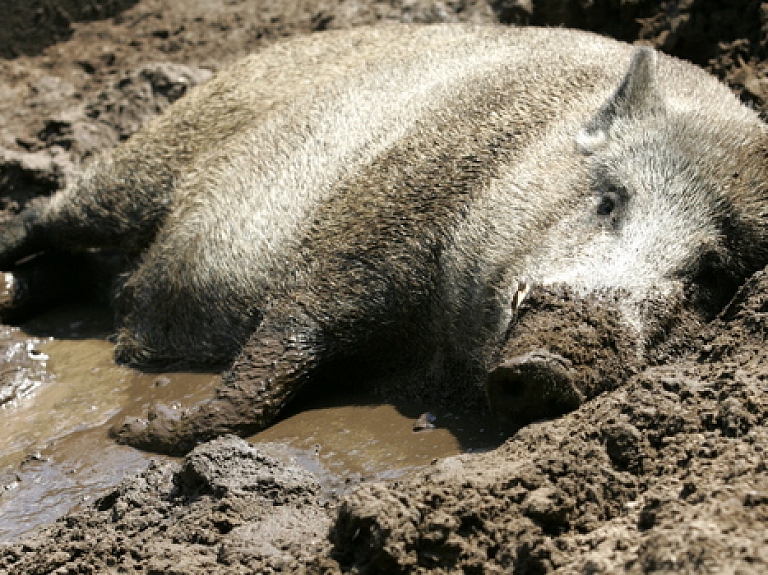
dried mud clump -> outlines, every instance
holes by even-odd
[[[14,574],[134,572],[157,573],[292,573],[329,547],[325,537],[330,521],[330,515],[320,501],[318,481],[306,470],[283,462],[289,455],[278,446],[266,444],[256,448],[239,438],[229,436],[207,443],[192,451],[181,464],[155,463],[141,475],[124,481],[85,510],[73,513],[41,531],[36,537],[22,544],[6,545],[0,556],[0,572]]]

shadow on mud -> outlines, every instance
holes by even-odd
[[[113,17],[136,4],[139,0],[110,0],[95,2],[88,0],[33,0],[21,2],[17,0],[0,0],[0,11],[3,15],[5,24],[0,31],[0,57],[8,59],[23,55],[32,56],[40,54],[46,47],[70,38],[74,32],[73,23],[78,22],[101,20]]]
[[[292,403],[280,420],[265,430],[247,439],[253,442],[277,442],[314,453],[327,471],[347,485],[362,480],[400,477],[407,470],[428,464],[436,459],[467,452],[483,452],[499,446],[507,436],[487,414],[468,410],[464,412],[442,409],[426,410],[424,405],[400,400],[386,401],[379,395],[366,390],[351,391],[347,384],[336,388],[328,382],[314,390],[305,393]]]

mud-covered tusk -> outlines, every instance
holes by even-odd
[[[516,312],[530,292],[530,287],[528,283],[525,279],[522,279],[517,282],[518,285],[512,298],[511,306],[512,304],[512,310]]]

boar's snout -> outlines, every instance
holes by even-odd
[[[645,364],[642,339],[637,331],[623,319],[622,306],[626,299],[623,293],[609,290],[585,295],[575,292],[569,285],[532,285],[522,302],[515,302],[515,318],[486,376],[485,387],[490,407],[503,425],[511,430],[539,419],[559,416],[573,410],[602,392],[617,388],[631,374]]]
[[[543,349],[538,349],[504,361],[489,373],[486,380],[486,392],[491,409],[497,414],[505,425],[522,425],[534,420],[563,414],[577,408],[585,399],[576,384],[576,372],[568,359]]]

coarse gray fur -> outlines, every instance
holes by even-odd
[[[34,250],[118,247],[138,258],[115,298],[120,322],[116,353],[118,360],[139,364],[234,362],[215,401],[183,415],[181,424],[162,420],[175,441],[267,425],[302,384],[329,360],[385,349],[408,350],[416,363],[433,370],[448,361],[467,375],[486,370],[490,350],[504,339],[521,293],[531,285],[566,284],[580,294],[623,293],[619,312],[638,334],[639,350],[683,301],[705,301],[722,278],[739,278],[767,262],[766,126],[714,79],[688,63],[587,33],[568,30],[445,25],[428,27],[394,26],[325,33],[281,43],[238,62],[186,96],[123,145],[95,162],[78,183],[20,216],[0,240],[0,263],[6,265]],[[230,424],[213,421],[222,410],[230,414]]]

